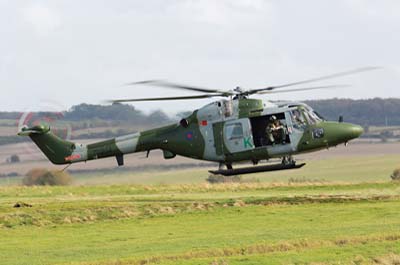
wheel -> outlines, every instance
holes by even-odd
[[[296,163],[296,162],[292,156],[286,156],[282,158],[282,164],[285,165],[295,165]]]

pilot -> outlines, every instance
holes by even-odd
[[[297,109],[292,111],[293,119],[296,125],[303,126],[305,123],[299,110],[298,111]]]

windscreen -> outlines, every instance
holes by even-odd
[[[304,129],[304,127],[308,124],[313,125],[323,121],[323,118],[310,107],[308,106],[297,106],[296,109],[291,110],[291,112],[292,122],[295,128],[300,129]]]

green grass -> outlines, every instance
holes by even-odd
[[[400,253],[400,184],[387,182],[375,183],[343,184],[305,184],[283,185],[260,183],[209,185],[204,184],[190,185],[134,185],[55,187],[0,187],[0,264],[205,264],[305,264],[320,262],[327,264],[370,264],[378,257],[385,257],[391,253]],[[33,207],[13,208],[15,202],[25,202]]]
[[[390,182],[390,174],[399,164],[399,156],[366,156],[310,161],[305,168],[298,170],[257,174],[244,177],[245,180],[256,179],[260,182],[210,185],[204,182],[208,174],[205,168],[190,170],[155,172],[126,172],[115,174],[84,174],[76,176],[74,186],[62,187],[31,187],[15,186],[19,179],[1,183],[0,192],[0,264],[65,264],[94,265],[111,264],[115,265],[132,264],[211,264],[215,265],[250,264],[398,264],[400,251],[400,183]],[[33,207],[13,208],[16,202],[23,202]]]
[[[198,169],[170,170],[162,171],[164,172],[156,171],[139,172],[131,171],[133,172],[108,173],[84,173],[75,175],[74,185],[95,185],[124,184],[193,184],[204,183],[208,175],[207,168],[200,168]]]
[[[394,169],[400,167],[400,156],[396,155],[378,155],[371,154],[371,156],[353,157],[346,157],[322,160],[302,161],[298,161],[307,163],[305,167],[296,170],[260,173],[244,176],[244,180],[257,180],[261,182],[276,183],[288,183],[289,179],[302,182],[339,182],[354,183],[376,181],[388,181]],[[161,172],[154,171],[144,172],[139,172],[101,173],[92,173],[78,174],[75,179],[75,185],[124,184],[184,184],[203,183],[208,175],[208,168],[198,168],[200,169],[176,170],[168,170]]]
[[[400,167],[400,157],[396,155],[383,155],[381,156],[349,157],[323,160],[303,161],[308,164],[301,169],[288,171],[260,173],[243,176],[244,180],[252,181],[256,180],[262,183],[289,183],[287,182],[331,183],[343,182],[348,183],[353,183],[390,180],[390,176],[394,169]],[[126,171],[110,174],[110,169],[105,172],[74,174],[74,185],[78,186],[83,185],[142,184],[146,185],[195,184],[205,183],[209,168],[205,168],[174,170],[138,172],[132,171]],[[0,186],[15,185],[22,182],[20,176],[15,178],[0,178]]]
[[[289,178],[303,178],[311,180],[318,180],[332,182],[342,181],[345,182],[353,182],[384,181],[388,180],[394,169],[400,167],[400,157],[397,155],[385,155],[377,156],[371,153],[371,156],[359,157],[348,157],[324,160],[319,160],[307,162],[308,164],[303,168],[290,174],[283,172],[272,173],[265,177],[270,180],[285,180]]]

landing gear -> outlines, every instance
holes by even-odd
[[[284,156],[282,159],[282,165],[295,165],[296,163],[295,159],[291,156]]]
[[[225,163],[227,164],[223,163],[219,163],[219,170],[224,170],[225,165],[228,171],[229,170],[233,170],[232,164],[230,163]]]
[[[231,163],[219,163],[219,169],[214,171],[213,170],[209,171],[211,174],[216,175],[230,176],[247,174],[264,172],[284,170],[288,170],[302,168],[306,163],[297,164],[296,166],[296,162],[292,156],[286,156],[282,158],[282,163],[279,164],[258,166],[246,167],[241,167],[233,169]],[[227,169],[223,168],[226,166]]]
[[[259,161],[260,160],[257,160],[253,159],[252,161],[253,165],[258,165]]]

